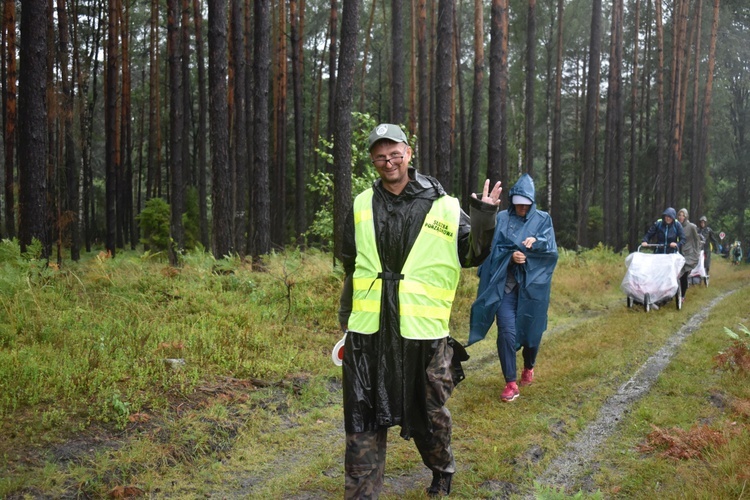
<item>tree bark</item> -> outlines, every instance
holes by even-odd
[[[105,80],[106,90],[105,94],[106,176],[105,182],[106,212],[106,236],[105,247],[112,257],[116,256],[117,233],[117,213],[116,209],[117,193],[117,175],[119,159],[117,149],[118,132],[117,123],[118,119],[117,108],[117,85],[119,68],[118,63],[118,56],[117,21],[118,15],[117,0],[108,0],[107,54]]]
[[[586,97],[586,109],[584,129],[584,141],[583,164],[579,189],[578,202],[577,244],[582,247],[589,247],[588,227],[590,206],[594,190],[593,182],[595,165],[596,129],[598,102],[598,78],[600,66],[601,22],[601,0],[592,0],[592,13],[590,37],[588,71]]]
[[[391,0],[391,22],[390,24],[391,34],[391,99],[390,122],[401,125],[404,121],[404,81],[403,38],[403,25],[402,0]]]
[[[213,243],[213,253],[216,258],[223,258],[231,254],[233,239],[231,229],[232,212],[231,207],[231,175],[229,165],[228,146],[229,142],[228,129],[229,124],[227,106],[227,0],[208,0],[209,85],[210,142],[212,166]]]
[[[508,84],[507,52],[508,48],[508,0],[492,0],[491,15],[490,64],[489,90],[488,133],[487,177],[492,184],[500,180],[505,187],[508,181],[507,150],[507,113],[506,109]],[[502,206],[507,207],[507,202]]]
[[[719,20],[719,8],[720,0],[714,0],[713,5],[713,18],[710,39],[706,82],[704,93],[701,126],[698,168],[697,176],[699,180],[699,187],[696,194],[696,215],[703,213],[704,180],[706,175],[706,160],[708,152],[708,135],[711,119],[712,91],[713,87],[715,65],[716,61],[716,44]],[[744,210],[740,210],[739,217],[741,223],[744,219]]]
[[[198,175],[199,214],[200,222],[200,240],[205,250],[209,248],[208,218],[207,209],[208,200],[207,185],[207,171],[206,148],[207,131],[206,126],[207,104],[204,48],[202,28],[202,10],[199,0],[193,0],[193,7],[195,36],[196,58],[199,100],[198,105],[198,128],[196,140]]]
[[[302,59],[302,34],[299,30],[299,18],[302,14],[297,12],[297,0],[290,0],[290,33],[293,93],[295,146],[295,238],[298,245],[304,245],[304,234],[307,225],[306,218],[306,190],[304,161],[303,152],[304,148],[303,95],[302,80],[303,76]]]
[[[23,63],[20,68],[18,101],[19,109],[19,236],[21,252],[26,252],[33,239],[38,239],[42,244],[44,258],[49,258],[49,247],[46,192],[47,188],[46,170],[47,136],[47,99],[46,95],[47,49],[47,39],[46,24],[48,16],[46,0],[25,1],[21,15],[21,41],[19,58]]]
[[[269,124],[268,85],[262,84],[269,80],[270,56],[269,38],[270,26],[270,0],[256,0],[254,4],[255,23],[254,40],[253,79],[255,83],[253,100],[254,116],[254,140],[253,151],[254,177],[253,181],[254,189],[254,200],[253,215],[256,221],[253,225],[252,244],[252,254],[255,259],[270,252],[270,232],[271,228],[269,174]]]
[[[562,132],[561,128],[562,116],[561,96],[562,92],[562,72],[563,50],[564,16],[564,0],[558,0],[557,5],[557,30],[555,83],[553,113],[552,140],[551,185],[548,189],[550,194],[550,214],[554,222],[560,216],[561,202],[560,198],[562,173]],[[562,221],[560,220],[556,225],[558,230]]]
[[[184,171],[182,146],[184,121],[182,94],[183,90],[181,73],[182,69],[178,19],[179,7],[179,0],[168,0],[167,6],[168,12],[168,43],[167,47],[169,66],[170,112],[170,161],[171,191],[170,204],[171,208],[170,231],[171,240],[169,256],[171,265],[178,265],[178,253],[184,249],[184,230],[182,220],[182,216],[185,210],[185,188],[183,179]]]
[[[528,0],[528,6],[526,52],[526,98],[524,114],[525,116],[525,145],[524,149],[525,163],[525,170],[529,175],[534,176],[533,155],[534,130],[535,120],[534,104],[535,96],[535,81],[536,77],[535,70],[536,44],[536,0]]]
[[[5,48],[3,56],[7,60],[6,73],[4,80],[4,108],[5,125],[4,130],[5,174],[4,190],[5,196],[5,208],[4,212],[5,220],[6,236],[13,239],[16,235],[15,212],[15,187],[14,174],[16,163],[16,143],[17,139],[16,130],[18,116],[17,111],[17,76],[16,41],[16,0],[4,0],[4,14],[3,29]]]
[[[359,0],[343,0],[342,9],[341,53],[339,59],[337,83],[335,93],[335,130],[333,151],[334,165],[334,256],[341,259],[342,241],[341,236],[344,232],[344,222],[352,207],[351,186],[351,140],[352,136],[351,125],[351,115],[353,78],[357,53],[357,45],[359,18]]]
[[[436,99],[436,156],[437,178],[441,183],[446,191],[450,193],[452,189],[451,156],[451,137],[453,133],[450,120],[452,104],[451,97],[452,84],[453,58],[454,52],[453,45],[454,41],[453,22],[453,0],[439,0],[438,9],[437,42],[435,85]]]
[[[234,70],[233,87],[230,92],[233,96],[232,140],[234,161],[232,162],[234,169],[233,198],[234,202],[233,211],[233,222],[234,248],[240,255],[244,254],[246,246],[245,236],[246,218],[248,207],[248,191],[247,187],[248,171],[248,151],[246,124],[247,105],[246,100],[246,62],[245,57],[243,0],[231,0],[231,12],[232,32],[231,51]]]
[[[467,183],[467,188],[462,201],[464,207],[468,206],[468,199],[471,193],[479,188],[479,165],[481,157],[482,135],[481,119],[484,115],[484,36],[484,25],[483,0],[474,0],[474,75],[471,114],[471,141]]]
[[[640,0],[635,0],[635,18],[634,23],[632,75],[631,79],[630,136],[630,156],[628,182],[628,243],[630,251],[635,251],[638,240],[638,213],[636,203],[636,196],[637,184],[636,180],[639,150],[636,131],[637,129],[638,92],[639,76],[639,44],[640,22]]]

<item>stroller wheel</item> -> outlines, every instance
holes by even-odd
[[[680,291],[678,289],[678,293],[676,295],[676,304],[677,310],[681,310],[683,305],[682,298]]]
[[[709,284],[709,277],[707,276],[705,277],[704,278],[704,283],[707,288]]]
[[[633,306],[633,298],[629,296],[627,298],[627,306],[628,308],[632,308]]]
[[[647,313],[650,311],[650,306],[651,306],[650,302],[650,298],[649,294],[645,294],[644,297],[644,308]]]

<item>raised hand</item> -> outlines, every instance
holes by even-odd
[[[500,196],[502,192],[501,182],[499,181],[495,184],[491,192],[489,190],[490,179],[487,179],[484,184],[483,189],[481,201],[485,203],[497,206],[500,204]],[[471,193],[473,198],[477,199],[477,193]]]

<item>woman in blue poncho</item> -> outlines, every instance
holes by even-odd
[[[542,335],[546,328],[552,276],[558,257],[552,220],[549,214],[536,208],[534,181],[528,174],[524,174],[509,192],[511,206],[498,214],[491,253],[477,271],[480,278],[477,296],[471,310],[469,345],[483,339],[495,320],[498,326],[497,348],[506,385],[501,395],[501,400],[507,402],[515,400],[519,395],[516,373],[516,351],[523,348],[524,367],[520,385],[530,385],[533,380],[535,363]]]

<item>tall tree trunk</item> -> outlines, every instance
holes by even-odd
[[[622,32],[623,0],[615,0],[613,4],[612,17],[611,43],[607,97],[607,115],[605,140],[604,179],[605,190],[603,199],[604,205],[604,243],[618,251],[621,247],[622,213],[622,202],[623,138],[622,75]]]
[[[133,208],[133,164],[132,153],[133,149],[132,126],[132,102],[131,93],[132,81],[129,43],[131,35],[130,22],[130,5],[127,1],[125,7],[120,9],[121,19],[122,68],[122,88],[121,93],[122,97],[121,114],[121,139],[122,171],[123,182],[119,192],[122,200],[122,212],[121,219],[126,239],[130,242],[130,247],[133,251],[136,246],[134,209]]]
[[[468,178],[467,163],[468,146],[466,144],[468,136],[466,129],[466,125],[463,82],[463,69],[461,63],[461,56],[460,52],[461,42],[461,33],[456,12],[456,5],[454,0],[453,5],[453,15],[454,35],[453,51],[456,69],[453,72],[453,77],[455,81],[454,89],[453,104],[452,108],[454,117],[452,121],[452,126],[454,131],[458,128],[457,133],[451,134],[454,139],[458,134],[459,142],[458,146],[460,149],[459,163],[460,181],[458,187],[455,187],[453,191],[456,196],[460,195],[460,200],[466,199],[466,206],[468,206],[468,195],[469,189],[467,185]],[[455,122],[456,107],[458,110],[458,126]],[[452,144],[452,148],[455,156],[456,147]],[[455,164],[454,160],[451,164]]]
[[[590,36],[588,72],[586,95],[586,109],[584,129],[584,141],[583,164],[579,189],[578,202],[577,244],[582,247],[589,247],[588,223],[589,219],[589,211],[594,189],[593,181],[595,168],[596,118],[598,106],[598,79],[600,64],[601,25],[601,0],[592,0],[592,14]]]
[[[436,139],[437,178],[448,193],[452,192],[451,153],[451,137],[453,133],[450,120],[452,105],[451,97],[453,62],[454,51],[453,46],[454,41],[453,22],[453,0],[439,0],[438,7],[437,43],[435,82],[436,102]]]
[[[254,86],[253,106],[254,110],[254,142],[253,149],[254,157],[253,161],[254,167],[254,200],[253,215],[256,221],[253,225],[254,233],[252,237],[252,254],[254,258],[270,252],[270,237],[271,225],[270,202],[269,173],[269,124],[268,85],[263,84],[269,80],[270,56],[269,38],[270,26],[270,0],[256,0],[254,4],[254,12],[255,16],[253,74]]]
[[[170,250],[170,262],[173,266],[178,264],[178,253],[185,248],[184,230],[182,222],[182,216],[185,210],[185,195],[183,155],[182,143],[184,122],[182,92],[182,72],[178,17],[180,3],[179,0],[168,0],[167,6],[168,12],[168,43],[167,48],[169,65],[170,99],[170,141],[171,209],[170,232],[171,239]]]
[[[361,69],[360,86],[360,97],[358,109],[360,113],[365,113],[365,86],[368,64],[368,57],[370,49],[371,35],[377,3],[377,0],[372,0],[371,5],[369,19],[364,38],[365,42]]]
[[[428,52],[426,35],[427,21],[426,0],[417,0],[417,57],[419,89],[418,106],[419,106],[417,132],[418,140],[417,145],[416,156],[420,163],[428,158],[429,153],[430,91],[428,65]],[[426,165],[420,168],[425,172]]]
[[[667,168],[667,186],[666,197],[667,203],[673,203],[679,196],[678,183],[680,176],[680,142],[682,125],[681,118],[682,87],[683,68],[685,63],[684,52],[682,48],[686,38],[685,34],[687,22],[687,0],[676,0],[673,22],[673,46],[671,104],[670,116],[671,124],[669,137],[670,143]]]
[[[334,133],[334,118],[336,111],[334,107],[336,99],[335,95],[336,89],[336,73],[337,51],[338,14],[337,9],[337,0],[331,0],[331,4],[329,22],[329,33],[330,37],[329,50],[329,74],[328,85],[329,95],[327,132],[327,136],[330,140]]]
[[[667,201],[666,194],[666,167],[664,163],[664,147],[663,143],[664,129],[664,115],[665,111],[664,94],[664,40],[662,6],[660,0],[654,1],[655,9],[655,18],[657,42],[657,68],[656,75],[657,97],[657,121],[655,137],[656,137],[656,178],[654,184],[655,191],[654,202],[651,208],[651,213],[660,213],[665,209]]]
[[[231,196],[226,195],[231,192],[231,176],[228,151],[229,139],[228,129],[229,123],[227,105],[227,0],[208,0],[209,86],[210,143],[212,170],[213,241],[213,253],[216,258],[223,258],[231,254],[233,239],[231,228],[232,213]]]
[[[411,13],[410,62],[409,117],[408,129],[413,134],[417,130],[418,116],[417,85],[417,0],[411,0]]]
[[[79,64],[77,71],[78,87],[78,93],[82,97],[79,101],[80,117],[80,130],[82,146],[81,154],[83,187],[82,192],[82,212],[83,228],[86,251],[90,253],[93,240],[97,232],[96,215],[96,209],[93,197],[92,151],[94,111],[97,105],[98,93],[99,57],[94,56],[99,54],[102,40],[104,23],[103,19],[105,8],[104,2],[98,2],[95,7],[96,11],[96,22],[91,47],[85,47],[86,51],[85,64]],[[78,49],[78,43],[74,43],[74,52]],[[93,80],[89,86],[89,74]],[[91,95],[89,98],[89,87],[91,88]]]
[[[246,122],[247,105],[246,100],[246,62],[245,57],[243,0],[231,0],[232,38],[231,49],[234,66],[233,90],[234,102],[232,123],[234,166],[234,214],[233,222],[234,248],[240,255],[244,254],[246,246],[245,236],[246,218],[248,207],[248,190],[247,186],[248,174],[248,152]]]
[[[46,169],[47,119],[46,77],[47,67],[47,39],[46,24],[48,16],[46,0],[25,1],[21,15],[21,41],[19,59],[23,61],[19,74],[18,114],[19,138],[19,239],[21,252],[26,252],[33,239],[38,239],[42,244],[44,258],[49,258],[49,248],[46,193],[47,189]]]
[[[302,34],[299,30],[299,17],[296,0],[290,0],[290,33],[293,91],[295,147],[295,238],[298,245],[304,245],[304,233],[306,229],[305,176],[303,150],[304,146],[303,95],[302,80],[303,76],[302,59]]]
[[[704,179],[699,176],[700,172],[699,165],[699,145],[700,141],[699,116],[699,96],[700,64],[702,13],[703,0],[696,0],[696,13],[695,22],[696,26],[695,35],[695,45],[693,81],[692,124],[692,130],[690,162],[691,166],[690,173],[690,213],[696,221],[703,211],[702,203],[698,204],[702,196],[702,186]]]
[[[719,8],[720,0],[714,0],[713,5],[713,18],[710,39],[706,83],[704,91],[700,139],[699,141],[698,168],[697,176],[699,180],[698,184],[699,186],[696,192],[696,215],[703,213],[703,197],[705,193],[703,181],[706,175],[706,160],[708,152],[708,134],[711,118],[712,92],[716,59],[716,43],[719,20]],[[744,220],[744,211],[740,211],[740,220]]]
[[[207,213],[208,197],[207,190],[206,127],[207,104],[204,50],[202,27],[202,10],[199,0],[193,0],[193,9],[195,32],[196,62],[197,68],[199,101],[198,108],[198,130],[196,140],[198,175],[198,185],[200,232],[200,240],[205,250],[209,248],[208,220]]]
[[[16,25],[16,0],[4,0],[4,14],[3,29],[5,45],[5,53],[1,56],[7,59],[6,74],[4,79],[4,109],[5,125],[4,129],[5,167],[5,212],[6,234],[8,238],[16,237],[15,210],[15,187],[14,174],[16,162],[16,144],[17,104],[16,100],[17,92]]]
[[[342,244],[341,236],[344,232],[344,222],[352,207],[351,186],[351,144],[352,132],[351,117],[353,78],[357,53],[357,46],[359,18],[359,0],[343,0],[342,11],[341,51],[338,68],[338,76],[335,94],[335,124],[336,124],[333,149],[334,169],[334,254],[337,258],[341,258]]]
[[[59,31],[59,53],[62,89],[62,109],[65,151],[65,160],[66,200],[65,204],[67,227],[65,228],[70,240],[71,259],[77,262],[80,258],[80,253],[78,231],[78,175],[74,134],[73,127],[73,91],[72,78],[69,72],[69,57],[68,16],[63,0],[57,0],[57,12]]]
[[[525,146],[524,151],[526,172],[532,176],[534,175],[533,158],[534,127],[535,123],[534,103],[535,97],[535,81],[536,77],[535,70],[536,46],[536,0],[528,0],[528,6],[526,52],[526,100],[524,113],[525,117]]]
[[[286,174],[287,152],[287,100],[288,83],[287,60],[287,35],[285,2],[280,2],[279,7],[278,25],[275,66],[276,70],[274,77],[275,82],[273,98],[274,104],[274,116],[273,129],[275,133],[274,137],[273,160],[271,172],[272,176],[272,191],[274,198],[282,203],[278,210],[272,211],[271,239],[272,243],[280,247],[286,243]]]
[[[190,12],[191,0],[181,0],[180,40],[181,56],[182,98],[183,119],[184,121],[182,137],[183,181],[185,188],[196,186],[195,164],[191,160],[191,147],[190,138],[195,120],[192,103],[193,93],[191,89],[192,76],[191,67],[191,40],[190,34],[192,30]]]
[[[485,116],[484,109],[484,34],[484,25],[483,0],[474,0],[474,75],[471,114],[471,141],[467,183],[467,188],[462,199],[464,208],[468,206],[470,193],[479,188],[479,165],[481,157],[482,135],[481,118]]]
[[[637,184],[636,182],[638,158],[639,151],[636,131],[637,127],[638,92],[639,74],[638,68],[639,62],[640,6],[640,0],[635,0],[635,17],[634,24],[632,73],[631,82],[630,133],[630,156],[628,180],[628,240],[629,250],[635,251],[638,240],[638,233],[636,197]]]
[[[108,0],[107,54],[105,80],[106,89],[105,94],[105,126],[106,176],[105,183],[106,213],[106,234],[105,247],[112,257],[116,256],[117,234],[117,213],[116,209],[117,195],[117,174],[119,161],[117,147],[118,138],[117,85],[119,69],[118,62],[118,46],[117,29],[118,9],[117,0]]]
[[[160,85],[159,60],[159,0],[151,0],[151,10],[149,42],[149,137],[147,163],[146,201],[154,196],[157,190],[157,178],[160,167],[161,152],[160,133],[161,124],[159,111],[160,107],[160,95],[159,91]]]
[[[562,168],[561,152],[562,150],[562,132],[561,128],[562,116],[561,100],[562,90],[563,35],[564,31],[564,0],[557,0],[557,31],[556,54],[555,86],[554,95],[552,135],[552,146],[551,185],[548,189],[550,194],[550,214],[553,220],[558,220],[557,227],[559,228],[562,221],[557,219],[561,216],[561,202],[560,198],[561,190]]]
[[[504,185],[508,182],[507,149],[507,112],[506,108],[508,84],[507,50],[508,46],[508,0],[492,0],[491,17],[490,61],[488,129],[487,177],[493,184],[498,181],[502,181]]]
[[[403,25],[402,0],[391,0],[391,21],[390,25],[391,33],[391,99],[390,122],[401,125],[404,121],[404,70],[403,29]]]

